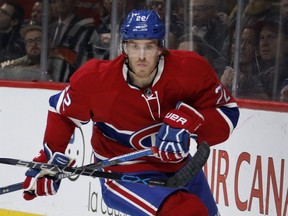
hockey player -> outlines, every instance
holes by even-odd
[[[214,71],[207,61],[195,53],[187,51],[166,50],[164,46],[165,28],[158,14],[152,10],[134,10],[128,14],[121,27],[122,44],[123,54],[112,60],[90,60],[79,69],[70,79],[70,84],[66,89],[50,98],[51,108],[48,115],[43,148],[33,161],[46,162],[63,166],[73,164],[73,160],[65,155],[65,150],[73,133],[75,128],[92,120],[94,124],[91,142],[97,161],[157,145],[158,151],[157,157],[146,157],[124,164],[105,168],[104,170],[138,174],[143,173],[156,177],[166,176],[180,170],[191,158],[189,151],[189,146],[206,141],[211,145],[218,144],[228,139],[238,122],[239,112],[237,105],[234,99],[217,78]],[[124,213],[135,216],[148,215],[181,215],[214,216],[219,214],[217,207],[202,169],[188,184],[180,188],[155,187],[139,184],[101,179],[102,195],[107,205]],[[30,200],[38,196],[54,195],[57,191],[61,182],[56,182],[49,178],[39,176],[39,171],[30,169],[26,173],[26,178],[24,182],[24,199]]]

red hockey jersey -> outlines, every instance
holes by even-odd
[[[90,60],[75,73],[70,80],[70,85],[60,93],[50,98],[50,104],[54,110],[49,112],[44,140],[53,151],[64,152],[74,131],[75,125],[79,125],[92,120],[94,125],[91,143],[96,155],[101,160],[154,145],[156,135],[166,114],[175,107],[178,102],[182,101],[198,110],[204,117],[204,124],[197,130],[198,142],[207,141],[211,146],[227,140],[237,124],[239,116],[239,111],[235,100],[219,81],[215,72],[205,59],[192,52],[176,50],[171,50],[159,60],[158,72],[152,84],[145,89],[140,89],[129,84],[127,80],[128,67],[124,64],[126,58],[122,55],[112,60]],[[157,170],[168,171],[175,171],[184,164],[185,160],[178,164],[167,164],[153,157],[147,157],[142,160],[135,161],[135,163],[125,166],[125,171]],[[123,171],[123,166],[115,166],[116,171]]]

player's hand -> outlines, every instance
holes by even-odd
[[[165,162],[172,162],[176,163],[182,161],[189,154],[190,138],[194,136],[196,131],[201,125],[204,121],[204,117],[196,110],[190,106],[182,102],[177,104],[176,109],[171,110],[165,117],[162,125],[156,137],[156,146],[158,149],[158,155],[161,160]]]
[[[42,170],[42,171],[34,169],[29,169],[25,174],[26,178],[23,184],[23,190],[24,188],[23,196],[25,200],[31,200],[38,196],[43,196],[52,195],[56,194],[59,188],[61,180],[54,180],[52,175],[50,178],[51,173],[47,171]],[[75,160],[59,152],[52,153],[48,146],[45,143],[44,150],[41,150],[37,156],[32,161],[46,163],[55,164],[62,168],[68,166],[72,166],[75,164]]]

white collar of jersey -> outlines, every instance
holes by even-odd
[[[164,56],[161,55],[158,63],[158,71],[155,78],[154,79],[154,80],[152,84],[152,86],[154,86],[160,78],[163,72],[164,66]],[[127,75],[129,70],[126,64],[123,64],[122,70],[123,76],[125,81],[127,81]],[[127,82],[130,87],[135,89],[139,89],[138,88],[132,85],[131,85]]]

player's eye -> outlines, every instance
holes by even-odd
[[[136,44],[132,43],[131,45],[130,43],[128,47],[133,50],[138,50],[140,47]]]
[[[154,48],[152,45],[147,45],[146,48],[148,50],[150,50]]]

